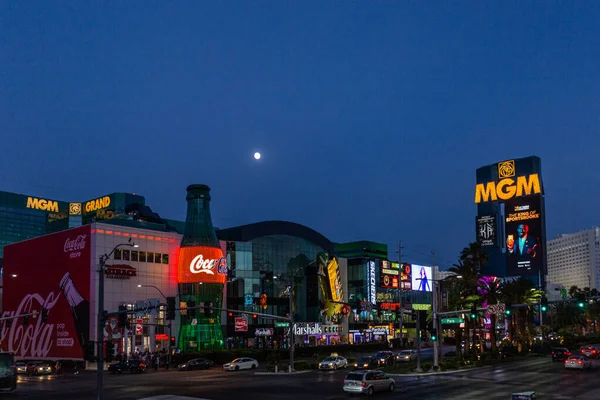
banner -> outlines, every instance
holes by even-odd
[[[339,266],[336,259],[334,257],[329,263],[327,268],[330,285],[332,296],[332,300],[335,302],[341,302],[343,298],[341,279],[339,268]]]
[[[39,313],[37,317],[20,317],[1,321],[1,351],[13,352],[17,359],[53,360],[62,359],[83,360],[90,336],[90,286],[91,260],[90,256],[91,240],[90,225],[36,238],[6,246],[4,248],[3,318],[26,314]],[[47,311],[47,320],[43,321],[41,314],[43,308]]]
[[[476,216],[476,224],[477,234],[476,232],[477,242],[483,247],[496,245],[496,217],[492,215],[487,215],[483,216]]]
[[[543,264],[545,239],[543,236],[541,205],[541,196],[530,196],[526,198],[518,198],[506,202],[505,207],[506,254],[508,276],[520,276],[537,275],[539,271],[543,271]]]

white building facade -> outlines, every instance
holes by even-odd
[[[568,289],[573,286],[581,288],[587,287],[600,289],[600,228],[596,227],[592,229],[570,234],[564,234],[547,242],[547,252],[548,282]]]

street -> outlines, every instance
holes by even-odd
[[[343,380],[348,371],[312,371],[295,375],[268,375],[259,369],[258,374],[254,371],[225,372],[219,369],[187,372],[171,371],[149,372],[137,375],[105,375],[105,399],[137,400],[162,395],[174,395],[213,400],[228,400],[233,398],[269,400],[285,398],[294,399],[317,399],[332,400],[349,398],[341,390]],[[600,361],[593,359],[594,369],[590,371],[565,370],[562,362],[552,363],[549,357],[533,357],[527,361],[508,363],[501,366],[485,368],[467,372],[419,377],[395,376],[397,387],[396,393],[379,393],[378,398],[411,398],[432,400],[461,399],[509,400],[512,392],[534,390],[539,399],[571,399],[594,400],[600,398]],[[96,374],[89,372],[77,375],[34,377],[20,377],[18,391],[6,397],[10,398],[45,399],[94,399],[96,395]]]

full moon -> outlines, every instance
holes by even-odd
[[[261,154],[259,152],[255,152],[254,155],[254,159],[259,160],[261,158]]]

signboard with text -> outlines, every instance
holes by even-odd
[[[247,332],[248,330],[248,322],[246,318],[236,317],[235,320],[235,332]]]
[[[505,203],[506,258],[508,276],[518,276],[537,275],[539,271],[543,271],[543,266],[544,250],[541,244],[544,243],[542,222],[543,216],[541,210],[541,196],[531,196],[526,198],[518,198]]]
[[[496,217],[492,215],[487,215],[483,216],[476,216],[477,242],[483,247],[496,245]]]
[[[217,283],[224,284],[227,276],[227,264],[221,248],[216,247],[196,246],[190,247],[181,247],[179,251],[178,268],[178,283],[196,283],[200,282],[207,283]]]

